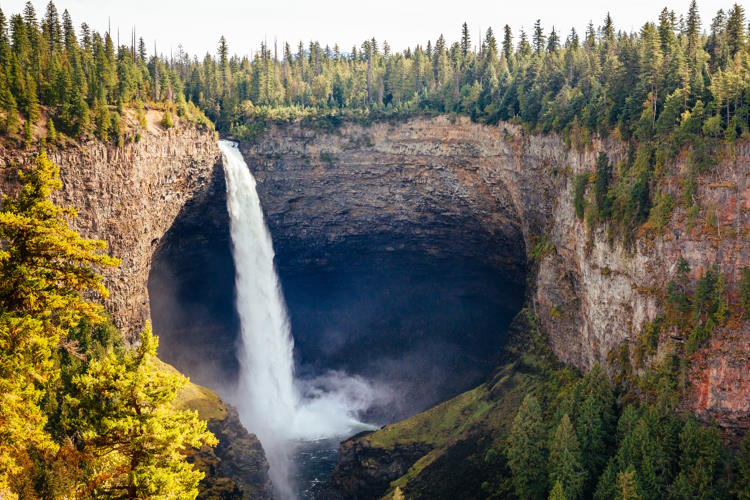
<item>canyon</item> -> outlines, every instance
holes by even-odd
[[[715,263],[727,278],[727,288],[735,297],[739,270],[750,261],[750,142],[744,139],[726,147],[713,171],[697,180],[696,195],[702,212],[692,218],[678,205],[663,232],[644,226],[630,246],[609,238],[605,227],[590,228],[574,214],[573,177],[594,170],[597,154],[605,150],[615,165],[628,153],[626,145],[615,138],[594,141],[585,148],[570,147],[555,134],[529,134],[516,124],[482,125],[460,117],[438,116],[360,124],[347,122],[338,125],[270,124],[253,141],[241,141],[240,148],[254,176],[276,251],[276,263],[289,306],[299,365],[313,371],[332,367],[373,377],[388,371],[382,382],[396,385],[408,404],[389,404],[373,417],[390,420],[407,416],[482,383],[493,371],[509,324],[526,300],[532,306],[557,358],[582,370],[607,363],[608,355],[625,342],[634,342],[644,325],[662,312],[663,293],[680,257],[688,261],[694,279]],[[224,179],[214,133],[179,126],[171,131],[150,131],[139,142],[115,149],[94,142],[50,152],[60,166],[64,187],[57,200],[80,210],[76,226],[85,236],[106,238],[111,253],[124,259],[121,267],[105,275],[112,296],[105,302],[115,322],[131,339],[151,315],[162,339],[161,356],[200,383],[219,388],[236,376],[237,317],[232,307],[234,271],[229,246]],[[739,434],[750,426],[750,323],[746,319],[720,329],[691,359],[690,390],[682,404],[705,422],[715,421],[729,434]],[[374,461],[379,488],[402,475],[430,449],[420,444],[403,445],[396,456],[383,457],[364,437],[344,442],[336,477],[342,490],[372,487],[372,482],[355,480]],[[30,156],[3,144],[3,192],[12,192],[14,171]],[[666,189],[677,195],[688,162],[683,154],[666,166],[671,180]],[[454,312],[476,321],[463,330],[447,320]],[[385,322],[382,311],[392,311],[400,321]],[[353,304],[357,306],[349,319],[342,312]],[[248,435],[249,446],[257,452],[260,445]],[[374,311],[361,307],[370,301],[379,304]]]
[[[530,298],[556,356],[584,371],[596,364],[606,364],[608,355],[625,341],[634,342],[644,324],[655,319],[661,309],[661,292],[673,277],[678,257],[686,258],[694,279],[715,263],[727,277],[727,287],[735,295],[740,269],[750,261],[750,182],[748,175],[750,144],[745,140],[726,147],[711,174],[698,178],[696,196],[702,208],[698,222],[715,213],[715,228],[701,222],[690,226],[685,208],[676,207],[666,230],[661,235],[645,227],[631,246],[609,239],[604,227],[590,229],[574,215],[573,177],[580,172],[593,172],[598,152],[605,151],[614,165],[628,153],[625,144],[615,139],[595,140],[585,149],[567,147],[559,135],[528,134],[516,125],[487,126],[445,116],[367,125],[346,124],[327,131],[294,124],[271,127],[253,142],[240,146],[258,182],[259,195],[283,266],[339,266],[343,257],[368,251],[386,254],[399,250],[414,251],[440,258],[456,255],[473,258],[522,285],[526,279],[527,259],[540,241],[546,250],[539,252],[536,271],[528,276]],[[750,397],[747,320],[720,331],[694,356],[692,392],[685,405],[706,421],[715,420],[726,428],[747,428]],[[669,190],[678,198],[681,178],[688,165],[684,154],[668,165]],[[346,252],[337,251],[343,244],[349,247]]]

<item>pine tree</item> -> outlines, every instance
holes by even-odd
[[[557,428],[551,446],[548,464],[549,472],[549,481],[553,484],[560,482],[567,498],[574,499],[579,497],[583,490],[585,475],[582,463],[581,452],[574,428],[566,413],[562,418]]]
[[[744,8],[736,2],[730,11],[726,23],[726,34],[728,47],[730,56],[732,56],[744,49],[745,43],[745,26]]]
[[[605,18],[603,27],[602,28],[603,40],[605,44],[605,49],[609,49],[613,45],[615,41],[615,32],[614,23],[612,18],[609,12],[608,12]]]
[[[124,137],[121,123],[120,114],[115,111],[111,117],[111,130],[115,143],[118,147],[122,147],[124,144]]]
[[[510,26],[506,24],[504,27],[504,33],[502,45],[503,54],[504,54],[506,61],[510,62],[513,51],[512,32]]]
[[[157,497],[162,498],[195,498],[198,493],[198,483],[205,475],[185,459],[184,452],[192,448],[217,445],[217,441],[194,410],[177,410],[172,406],[178,391],[188,382],[184,376],[170,372],[156,360],[157,340],[148,324],[140,338],[140,344],[136,351],[115,352],[111,350],[105,358],[91,362],[86,373],[74,378],[75,394],[69,398],[76,423],[85,442],[92,448],[87,458],[94,475],[88,482],[85,493],[97,497],[118,495],[133,498]]]
[[[642,43],[641,55],[643,63],[640,76],[642,84],[651,96],[650,104],[651,120],[651,126],[655,122],[661,90],[661,78],[662,56],[661,45],[655,26],[651,23],[646,23],[641,31]]]
[[[547,42],[547,52],[553,53],[557,51],[560,47],[560,41],[559,37],[556,32],[554,26],[553,27]]]
[[[110,137],[111,118],[108,107],[103,99],[99,99],[95,101],[93,110],[96,136],[103,142],[107,142]]]
[[[631,467],[626,471],[617,473],[617,500],[640,500],[640,496],[637,491],[636,471]]]
[[[24,124],[24,147],[29,151],[33,146],[34,136],[33,131],[33,127],[30,120],[27,119]]]
[[[104,241],[83,239],[67,223],[75,215],[75,211],[58,207],[51,200],[51,193],[60,188],[59,170],[43,152],[37,157],[35,168],[19,174],[23,187],[17,196],[4,199],[0,213],[0,240],[3,249],[0,253],[0,392],[4,395],[0,413],[3,431],[0,435],[0,497],[14,476],[30,466],[28,451],[33,448],[38,453],[55,452],[56,446],[44,429],[46,418],[39,406],[42,395],[41,387],[56,377],[56,369],[51,360],[51,354],[67,331],[84,319],[95,323],[102,320],[102,306],[86,299],[92,292],[105,297],[107,293],[95,268],[116,265],[118,261],[102,253],[105,248]]]
[[[460,47],[461,49],[461,53],[464,59],[467,59],[468,54],[471,50],[471,40],[468,26],[465,21],[462,26],[462,31]]]
[[[498,56],[498,50],[497,41],[494,35],[492,28],[491,27],[487,29],[485,37],[485,59],[491,62],[496,60]]]
[[[48,50],[52,52],[59,49],[62,45],[63,40],[62,33],[62,29],[57,8],[51,0],[47,6],[46,12],[42,24],[42,32],[44,37],[48,43]]]
[[[139,37],[138,48],[138,55],[141,62],[144,63],[146,62],[147,52],[146,46],[144,41],[142,37],[140,39]]]
[[[5,112],[6,116],[4,122],[2,125],[3,130],[6,134],[11,135],[18,133],[20,120],[16,102],[8,90],[6,95]]]
[[[661,48],[664,53],[669,53],[670,49],[674,46],[676,40],[675,31],[676,28],[675,23],[675,17],[674,12],[670,12],[665,6],[659,16],[659,21],[658,30],[661,43]]]
[[[700,27],[701,22],[696,0],[692,0],[689,8],[686,26],[687,52],[690,63],[693,64],[693,59],[694,59],[699,45]]]
[[[538,18],[534,25],[533,41],[533,45],[534,53],[538,55],[541,54],[545,47],[545,37],[544,32],[541,25],[541,20]]]
[[[163,115],[161,123],[163,128],[167,129],[167,130],[173,127],[173,123],[171,114],[169,109],[166,109]]]
[[[55,145],[57,140],[57,133],[55,128],[53,119],[50,117],[47,122],[47,135],[46,140],[47,144],[51,145]]]
[[[693,418],[689,418],[680,434],[680,448],[679,453],[680,471],[670,488],[671,495],[676,498],[721,498],[726,497],[728,492],[724,491],[720,481],[724,474],[724,465],[721,453],[721,436],[716,428],[705,428]]]
[[[546,475],[545,471],[546,453],[544,445],[546,431],[543,424],[541,408],[536,398],[532,395],[527,395],[524,399],[514,420],[508,442],[507,453],[509,467],[512,471],[514,488],[519,498],[530,499],[543,498],[546,491]]]
[[[559,481],[557,481],[552,488],[548,497],[548,500],[569,500],[564,491],[562,483]]]
[[[525,31],[521,29],[519,37],[518,52],[521,56],[527,56],[531,54],[532,50],[531,46],[528,41]]]
[[[566,40],[566,48],[574,50],[579,48],[580,42],[578,34],[574,28],[572,28],[571,31]]]
[[[40,108],[36,85],[33,79],[29,75],[26,78],[26,94],[25,98],[26,104],[25,112],[29,120],[34,124],[40,119]]]
[[[736,479],[734,487],[734,493],[739,500],[746,500],[750,499],[750,433],[747,432],[741,443],[737,453],[736,466]]]
[[[63,13],[62,17],[63,33],[63,38],[66,50],[70,53],[74,51],[77,45],[77,41],[76,37],[75,30],[72,19],[67,9]]]
[[[587,26],[585,34],[585,40],[584,47],[590,51],[593,51],[596,46],[596,31],[594,25],[592,21],[590,21]]]

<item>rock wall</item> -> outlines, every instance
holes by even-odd
[[[154,128],[144,131],[140,141],[117,148],[94,141],[48,150],[49,157],[60,167],[63,189],[55,195],[57,203],[78,209],[78,216],[72,224],[86,237],[105,239],[108,244],[108,252],[123,261],[118,268],[105,271],[105,282],[111,294],[105,305],[116,323],[130,341],[137,336],[150,314],[147,284],[152,256],[161,239],[187,201],[203,193],[214,169],[221,170],[220,155],[213,132],[200,131],[190,126],[178,126],[169,130]],[[34,156],[12,145],[0,143],[0,189],[3,193],[12,192],[17,185],[16,173],[20,166],[34,161]]]
[[[150,304],[147,285],[153,257],[164,235],[169,231],[178,215],[196,205],[202,205],[207,197],[224,196],[223,170],[215,133],[179,124],[170,130],[152,126],[144,132],[140,141],[117,148],[94,141],[48,149],[49,158],[60,167],[63,189],[53,195],[60,205],[77,209],[78,215],[73,224],[85,237],[107,240],[109,253],[123,260],[118,268],[104,271],[105,283],[111,294],[105,303],[115,323],[130,341],[134,340],[150,316]],[[260,442],[242,426],[236,410],[213,395],[193,409],[206,412],[209,428],[221,440],[217,448],[201,450],[193,456],[208,475],[201,485],[203,495],[208,498],[219,497],[266,499],[272,496],[267,464]],[[0,142],[0,193],[5,194],[16,192],[18,185],[17,170],[34,161],[35,155],[10,144]],[[168,358],[176,353],[165,353],[163,344],[160,355]]]
[[[598,151],[606,151],[615,166],[627,151],[625,145],[615,139],[596,141],[584,150],[569,149],[556,135],[528,135],[515,125],[483,126],[462,118],[437,117],[368,125],[345,124],[327,131],[294,124],[269,128],[253,142],[240,146],[258,182],[258,190],[275,242],[287,250],[286,260],[300,265],[336,265],[336,243],[375,245],[380,252],[409,247],[438,256],[454,254],[473,255],[512,275],[523,277],[537,241],[545,240],[547,251],[538,254],[538,271],[531,276],[534,307],[548,334],[553,350],[563,360],[584,370],[607,361],[607,354],[626,340],[634,340],[645,322],[655,319],[661,310],[661,291],[673,275],[679,255],[689,262],[694,278],[715,262],[728,277],[728,288],[734,293],[739,269],[750,262],[750,183],[748,171],[750,145],[747,141],[728,147],[714,173],[698,179],[697,197],[703,209],[698,221],[713,213],[719,218],[718,228],[689,227],[684,209],[676,208],[665,233],[642,230],[632,248],[608,241],[605,227],[592,231],[574,215],[573,180],[575,173],[594,170]],[[695,356],[692,374],[693,390],[685,405],[705,419],[716,419],[725,427],[747,427],[750,413],[750,357],[748,321],[742,321],[715,334],[710,343]],[[681,157],[668,166],[669,190],[678,193],[686,161]]]

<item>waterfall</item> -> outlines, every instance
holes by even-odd
[[[376,395],[371,386],[362,379],[335,372],[310,380],[295,380],[292,337],[287,312],[275,267],[272,239],[265,223],[255,181],[236,144],[222,139],[218,144],[223,154],[233,258],[236,271],[236,305],[241,327],[241,342],[239,346],[240,376],[233,399],[239,410],[243,424],[260,438],[269,462],[271,478],[282,497],[294,497],[289,478],[291,464],[289,458],[295,442],[345,436],[369,427],[358,421],[357,413],[366,409]]]

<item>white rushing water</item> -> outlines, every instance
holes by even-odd
[[[295,442],[346,436],[368,427],[357,420],[357,414],[368,407],[375,395],[369,384],[360,378],[347,376],[339,372],[332,372],[312,380],[297,381],[294,374],[293,341],[284,300],[274,265],[274,252],[270,234],[266,226],[254,178],[235,143],[223,140],[218,144],[223,154],[233,254],[236,271],[236,305],[241,325],[241,343],[239,347],[240,377],[234,399],[244,425],[259,437],[269,461],[271,478],[281,496],[287,498],[295,496],[289,481],[291,451]]]

